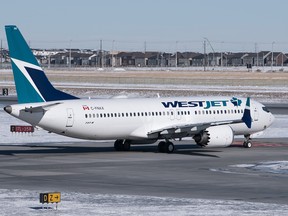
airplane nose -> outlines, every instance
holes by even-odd
[[[270,120],[270,125],[274,122],[275,118],[276,117],[272,114],[271,113]]]
[[[8,106],[4,107],[4,109],[7,113],[11,114],[12,112],[12,107],[11,106]]]

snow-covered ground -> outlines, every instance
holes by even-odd
[[[288,205],[246,202],[239,201],[219,200],[196,199],[180,198],[162,197],[119,195],[92,194],[74,193],[61,193],[61,201],[58,205],[58,209],[56,211],[56,204],[43,205],[48,209],[42,209],[42,204],[39,203],[39,193],[35,191],[15,190],[10,190],[2,189],[0,192],[0,203],[1,215],[6,216],[18,215],[27,216],[41,215],[50,216],[55,215],[68,216],[91,215],[143,215],[147,216],[151,215],[168,216],[180,215],[215,216],[228,216],[235,215],[252,216],[259,215],[263,216],[278,215],[287,215],[288,209]]]

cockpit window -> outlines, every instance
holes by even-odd
[[[262,108],[265,112],[270,113],[270,112],[267,107],[262,107]]]

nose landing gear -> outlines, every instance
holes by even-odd
[[[245,139],[245,141],[243,143],[243,147],[246,148],[251,148],[252,146],[252,142],[250,136],[250,134],[246,135],[244,135]]]

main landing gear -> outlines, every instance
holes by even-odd
[[[163,141],[159,142],[158,147],[158,152],[165,153],[172,153],[175,149],[175,147],[173,143],[167,140],[165,141],[167,142]]]
[[[116,140],[114,143],[114,147],[116,151],[129,151],[130,149],[130,141],[126,140]]]
[[[252,142],[250,136],[250,134],[246,135],[244,135],[245,139],[244,144],[243,142],[243,147],[246,148],[251,148],[252,146]]]

